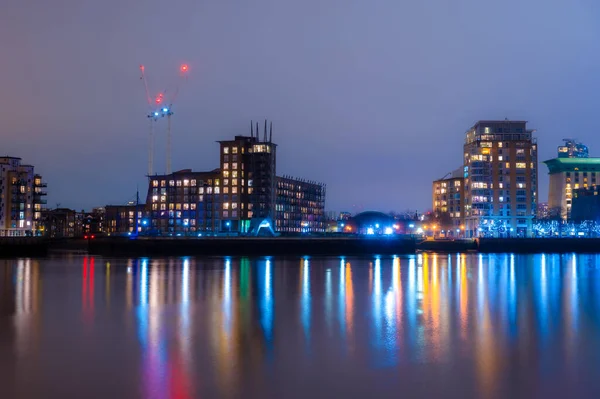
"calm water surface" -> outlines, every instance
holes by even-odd
[[[261,398],[328,398],[349,397],[600,398],[600,256],[554,255],[447,255],[425,254],[406,257],[327,258],[222,258],[108,259],[97,257],[69,256],[40,260],[0,260],[0,398],[215,398],[238,397]]]

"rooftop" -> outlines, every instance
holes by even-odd
[[[600,158],[555,158],[542,162],[547,165],[550,174],[558,173],[568,171],[595,171],[600,172]]]

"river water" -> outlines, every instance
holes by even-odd
[[[378,397],[522,398],[600,398],[600,255],[534,255],[422,254],[403,257],[326,258],[211,258],[111,259],[72,255],[39,260],[31,259],[0,260],[0,397],[5,398],[331,398]]]

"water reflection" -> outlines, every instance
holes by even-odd
[[[305,375],[328,373],[331,367],[368,379],[368,370],[403,370],[414,377],[427,364],[442,375],[462,381],[459,387],[480,397],[511,396],[523,380],[535,395],[549,392],[548,383],[558,392],[585,393],[575,382],[589,374],[600,361],[600,276],[598,256],[555,255],[520,256],[505,254],[494,255],[438,254],[425,253],[407,257],[337,258],[324,259],[230,258],[199,259],[193,258],[109,260],[93,257],[61,259],[55,264],[25,259],[0,263],[0,316],[11,323],[0,324],[0,338],[9,341],[21,369],[51,348],[37,345],[51,330],[70,337],[57,349],[75,358],[83,355],[70,348],[67,342],[92,342],[104,351],[125,351],[136,360],[123,367],[111,365],[137,383],[140,396],[147,397],[232,396],[282,394],[272,385],[273,377],[292,383],[292,369],[306,365]],[[115,329],[118,340],[102,340],[107,325]],[[418,393],[436,394],[435,387],[420,387]],[[66,327],[52,322],[57,317]],[[39,371],[49,366],[42,362]]]

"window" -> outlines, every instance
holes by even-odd
[[[517,162],[516,164],[516,168],[521,169],[523,169],[527,167],[526,163],[522,162]]]
[[[183,179],[183,186],[185,187],[189,186],[189,180],[185,179],[184,181]]]
[[[238,152],[238,147],[232,147],[232,154],[237,154]]]
[[[224,147],[223,150],[223,154],[229,154],[229,147]]]
[[[229,216],[229,212],[227,211],[223,211],[223,218],[228,218]]]
[[[177,182],[177,187],[181,187],[182,185],[182,181],[181,180],[177,180],[176,184]]]
[[[232,184],[233,186],[237,186],[238,182],[238,180],[236,179],[232,179]]]
[[[170,180],[169,182],[169,186],[172,187],[176,186],[175,185],[175,181],[174,180]]]
[[[226,186],[229,185],[229,179],[224,179],[223,184],[224,185]]]
[[[232,194],[237,194],[238,190],[238,188],[236,187],[232,187]]]
[[[229,203],[223,203],[222,206],[223,204],[223,209],[225,210],[229,209]]]
[[[194,187],[195,187],[197,182],[196,181],[195,179],[192,179],[190,183],[191,186]]]
[[[237,178],[238,176],[238,174],[236,170],[232,171],[232,175],[231,173],[232,178]]]
[[[229,171],[226,171],[226,170],[222,172],[224,178],[228,178],[230,176]],[[225,184],[227,184],[226,182]]]
[[[230,169],[229,168],[229,163],[224,163],[223,165],[223,169],[226,170]]]
[[[232,169],[235,169],[233,170],[237,169],[237,165],[239,165],[235,162],[233,163],[232,164]]]
[[[228,194],[229,192],[229,187],[225,186],[222,191],[224,194]]]
[[[158,180],[153,180],[153,187],[158,187],[159,183]]]
[[[503,161],[503,156],[501,155],[498,156],[498,161]]]

